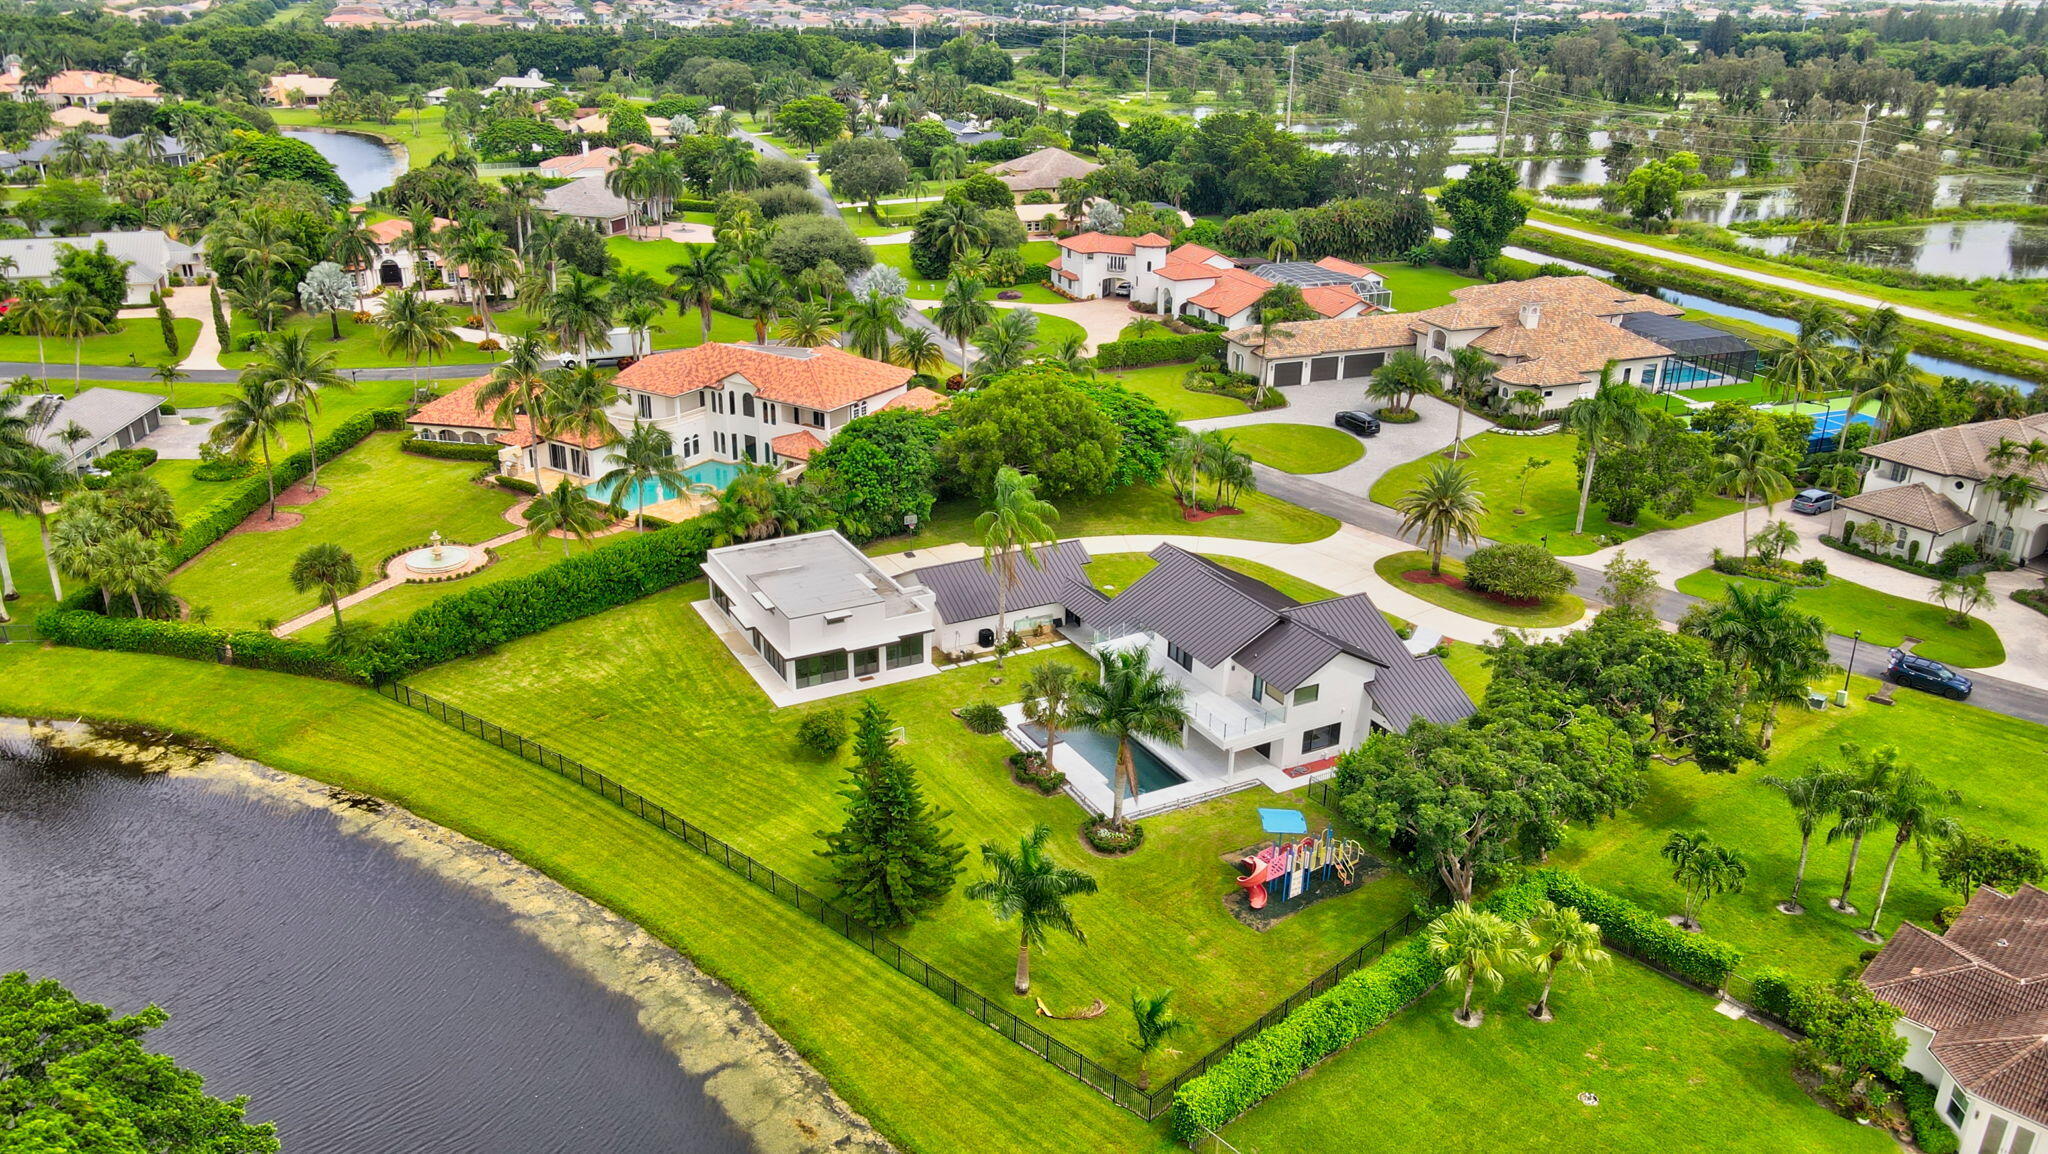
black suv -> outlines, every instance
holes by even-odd
[[[1967,699],[1973,688],[1973,682],[1942,664],[1893,649],[1885,674],[1897,684],[1960,700]]]
[[[1333,423],[1339,428],[1344,429],[1362,437],[1376,436],[1381,430],[1381,424],[1377,417],[1368,412],[1353,410],[1336,412]]]

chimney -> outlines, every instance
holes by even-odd
[[[1536,330],[1539,326],[1542,308],[1541,303],[1526,303],[1520,306],[1519,315],[1520,322],[1522,327],[1529,330]]]

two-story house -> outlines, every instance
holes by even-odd
[[[388,218],[370,223],[366,228],[376,249],[368,263],[354,269],[361,291],[367,294],[379,288],[408,289],[417,286],[428,267],[434,268],[446,280],[439,256],[431,250],[418,250],[411,243],[412,228],[408,220]],[[432,230],[437,234],[453,224],[448,218],[434,217]]]
[[[2022,447],[2048,440],[2048,413],[1929,430],[1866,446],[1860,451],[1872,461],[1861,494],[1841,500],[1832,516],[1831,533],[1838,538],[1852,538],[1857,525],[1874,522],[1889,528],[1893,552],[1909,560],[1932,560],[1948,547],[1963,540],[2026,563],[2048,552],[2048,501],[2037,495],[2010,505],[2002,498],[1994,477],[2019,474],[2048,489],[2048,464],[2028,465],[2022,456],[2000,463],[2000,445]]]
[[[1127,298],[1166,316],[1188,316],[1233,328],[1258,323],[1256,304],[1265,293],[1282,282],[1300,287],[1305,302],[1324,318],[1352,317],[1391,307],[1391,294],[1379,272],[1332,256],[1318,261],[1267,262],[1248,269],[1213,250],[1194,244],[1176,246],[1154,232],[1131,238],[1090,231],[1058,240],[1061,255],[1050,264],[1053,286],[1075,299]]]

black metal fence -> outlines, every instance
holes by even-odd
[[[578,784],[663,831],[906,976],[954,1007],[1149,1122],[1168,1111],[1178,1089],[1246,1042],[1381,955],[1392,944],[1423,924],[1410,912],[1164,1084],[1146,1091],[995,1003],[913,953],[858,922],[826,898],[806,888],[701,827],[579,761],[406,685],[380,685],[379,692]],[[1327,781],[1311,788],[1327,806],[1331,795]]]

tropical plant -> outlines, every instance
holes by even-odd
[[[987,902],[999,922],[1018,921],[1020,938],[1014,989],[1019,996],[1030,993],[1030,952],[1033,946],[1043,947],[1051,930],[1064,932],[1083,945],[1087,941],[1068,904],[1071,897],[1098,892],[1095,879],[1081,870],[1061,866],[1045,852],[1052,830],[1041,823],[1021,839],[1014,853],[993,842],[983,843],[980,854],[991,875],[968,886],[964,895],[971,900]]]
[[[74,385],[76,389],[81,378],[82,346],[84,338],[108,330],[113,313],[78,282],[65,282],[58,285],[51,303],[50,321],[54,332],[71,340],[74,346]]]
[[[621,494],[640,494],[653,491],[682,492],[690,481],[678,466],[671,435],[665,429],[635,420],[631,428],[613,449],[614,467],[598,479],[599,487],[609,494],[614,515],[624,516]],[[647,502],[643,499],[635,502],[633,513],[635,528],[644,530],[644,507]]]
[[[1694,607],[1681,622],[1681,631],[1700,637],[1749,687],[1750,697],[1762,699],[1765,708],[1760,743],[1768,748],[1775,725],[1778,705],[1792,690],[1803,696],[1804,682],[1829,668],[1825,623],[1819,616],[1799,609],[1793,587],[1774,583],[1729,585],[1725,599]]]
[[[1877,425],[1872,440],[1883,440],[1907,408],[1923,400],[1929,393],[1916,368],[1911,362],[1911,348],[1897,344],[1882,355],[1856,368],[1847,379],[1852,393],[1845,413],[1856,414],[1869,401],[1877,404]],[[1846,418],[1836,444],[1839,451],[1843,446],[1850,423]]]
[[[1840,362],[1834,342],[1842,333],[1840,320],[1827,306],[1817,301],[1810,301],[1797,313],[1798,333],[1794,343],[1781,354],[1771,379],[1779,387],[1781,399],[1794,402],[1810,400],[1825,394],[1835,380]]]
[[[382,311],[374,320],[380,331],[380,348],[384,353],[404,355],[412,367],[414,387],[418,388],[420,360],[435,358],[453,346],[453,322],[441,305],[428,299],[418,289],[405,289],[385,297]]]
[[[602,281],[573,269],[541,302],[542,323],[558,350],[575,353],[577,363],[587,365],[590,346],[603,340],[609,332],[613,318],[613,303],[604,291]]]
[[[295,591],[302,593],[318,590],[320,604],[332,608],[335,627],[340,628],[342,621],[340,601],[362,585],[362,573],[354,557],[340,545],[328,542],[309,546],[297,556],[288,575]]]
[[[1133,1016],[1135,1036],[1132,1043],[1139,1056],[1139,1072],[1138,1081],[1140,1089],[1150,1088],[1148,1064],[1150,1056],[1162,1048],[1167,1039],[1191,1028],[1191,1024],[1172,1012],[1169,1006],[1172,990],[1168,989],[1149,995],[1134,991],[1130,996],[1130,1008]]]
[[[1185,689],[1152,663],[1145,649],[1122,649],[1103,653],[1098,678],[1080,683],[1071,724],[1117,741],[1116,777],[1113,786],[1113,809],[1109,822],[1118,829],[1126,828],[1123,812],[1126,796],[1136,797],[1139,785],[1131,744],[1140,736],[1179,746],[1188,718]]]
[[[773,324],[790,299],[788,286],[781,272],[763,259],[746,262],[724,295],[728,308],[753,323],[756,343],[766,343],[768,327]]]
[[[1021,366],[1034,347],[1037,330],[1037,317],[1027,307],[1001,311],[994,319],[978,328],[973,337],[979,351],[969,375],[977,384]]]
[[[1796,915],[1805,912],[1799,899],[1809,858],[1811,840],[1825,818],[1834,813],[1838,794],[1848,784],[1842,773],[1816,765],[1801,776],[1789,778],[1777,775],[1766,775],[1760,779],[1763,784],[1781,792],[1792,811],[1800,834],[1800,852],[1790,896],[1777,907],[1783,912]]]
[[[1995,599],[1989,588],[1987,578],[1981,573],[1942,578],[1930,593],[1949,613],[1948,623],[1959,628],[1968,626],[1973,613],[1994,603]]]
[[[947,281],[932,319],[942,334],[957,341],[960,349],[960,363],[964,370],[968,365],[968,339],[992,318],[994,309],[981,297],[987,286],[976,278],[956,275]]]
[[[1425,939],[1430,958],[1443,965],[1445,980],[1462,985],[1463,997],[1454,1018],[1464,1025],[1478,1024],[1471,1003],[1475,986],[1482,980],[1498,991],[1509,972],[1527,965],[1527,932],[1493,912],[1474,908],[1469,901],[1460,901],[1430,924]]]
[[[787,315],[783,317],[777,330],[778,339],[791,347],[813,348],[830,343],[839,333],[834,327],[831,308],[824,301],[800,301],[792,305]]]
[[[313,419],[319,408],[321,393],[326,390],[345,391],[354,387],[351,381],[335,368],[336,354],[317,350],[309,333],[303,330],[275,333],[261,343],[258,359],[241,374],[242,381],[261,380],[276,384],[284,401],[296,405],[308,437],[309,471],[307,486],[309,492],[318,493],[319,465],[317,439],[314,434]]]
[[[1468,543],[1477,539],[1479,522],[1486,512],[1482,495],[1476,487],[1476,478],[1463,464],[1450,461],[1435,461],[1417,485],[1397,499],[1394,509],[1402,515],[1401,533],[1416,535],[1416,539],[1430,554],[1432,575],[1440,574],[1443,553],[1453,541]]]
[[[682,261],[668,265],[665,271],[673,278],[669,290],[677,302],[678,314],[684,314],[692,305],[698,310],[701,323],[701,343],[709,343],[711,334],[713,303],[726,288],[726,278],[732,266],[730,253],[712,244],[690,247]]]
[[[1006,636],[1007,597],[1017,582],[1017,563],[1020,558],[1034,568],[1041,566],[1034,547],[1052,542],[1055,536],[1050,524],[1058,518],[1057,508],[1036,496],[1037,478],[1005,465],[996,474],[994,489],[987,507],[976,519],[973,531],[982,544],[983,567],[995,574],[997,590],[997,638]],[[1004,656],[998,651],[996,666],[1001,669]]]
[[[1614,365],[1611,361],[1601,368],[1594,394],[1572,402],[1565,411],[1565,423],[1577,436],[1585,454],[1580,495],[1573,533],[1582,534],[1599,454],[1608,446],[1631,446],[1641,443],[1649,434],[1648,418],[1637,402],[1637,389],[1614,378]]]
[[[1710,898],[1722,893],[1741,892],[1747,873],[1746,863],[1738,853],[1715,843],[1703,832],[1673,831],[1660,850],[1661,856],[1673,865],[1672,879],[1682,887],[1684,895],[1680,924],[1685,928],[1696,932],[1700,927],[1698,916]]]
[[[1457,407],[1453,441],[1444,454],[1455,459],[1467,456],[1462,436],[1462,427],[1468,405],[1479,399],[1495,367],[1485,352],[1471,345],[1465,345],[1453,351],[1450,360],[1436,363],[1445,380],[1446,389]]]
[[[1585,920],[1578,909],[1559,905],[1547,899],[1538,903],[1526,924],[1529,966],[1545,980],[1538,1000],[1529,1012],[1539,1021],[1550,1021],[1550,996],[1557,973],[1564,968],[1583,974],[1610,961],[1610,955],[1602,946],[1601,926]]]
[[[945,367],[946,363],[941,346],[930,334],[919,328],[905,328],[890,354],[891,362],[923,374],[935,374]]]
[[[1079,692],[1079,677],[1074,667],[1059,661],[1049,661],[1034,667],[1024,682],[1022,704],[1024,717],[1045,732],[1044,753],[1047,764],[1051,764],[1060,734],[1075,721]]]
[[[1769,511],[1791,491],[1791,481],[1779,467],[1769,439],[1761,430],[1752,432],[1736,442],[1732,449],[1720,455],[1720,468],[1711,482],[1719,491],[1732,493],[1742,502],[1741,519],[1743,542],[1743,558],[1747,559],[1750,544],[1747,518],[1751,502],[1761,496]]]
[[[63,597],[58,565],[51,546],[50,508],[58,503],[79,484],[79,476],[65,467],[61,459],[49,452],[22,449],[19,445],[10,450],[4,427],[0,427],[0,510],[37,519],[53,599],[61,601]],[[6,570],[5,543],[0,542],[0,570]],[[12,576],[9,570],[0,586],[11,590]],[[0,603],[0,613],[4,613],[4,603]]]
[[[1938,787],[1912,766],[1902,766],[1882,791],[1876,806],[1877,818],[1894,826],[1894,841],[1888,856],[1869,924],[1864,933],[1874,939],[1900,854],[1910,844],[1918,846],[1923,870],[1927,866],[1933,850],[1954,837],[1960,830],[1958,823],[1943,811],[1963,800],[1957,791]]]
[[[239,392],[229,395],[220,406],[211,439],[214,444],[225,448],[239,458],[246,460],[252,449],[260,452],[269,493],[269,519],[275,520],[277,507],[276,475],[271,463],[270,441],[282,438],[286,424],[301,417],[300,407],[285,398],[285,386],[273,379],[257,377],[241,381]]]
[[[1841,913],[1855,913],[1849,900],[1864,838],[1881,825],[1881,802],[1898,768],[1899,751],[1893,746],[1879,746],[1867,752],[1855,743],[1843,743],[1838,748],[1844,764],[1844,782],[1835,795],[1835,822],[1825,834],[1829,845],[1846,838],[1850,846],[1841,893],[1829,904]]]
[[[873,291],[855,294],[842,309],[841,322],[849,339],[851,350],[858,355],[880,361],[891,360],[891,342],[901,327],[899,313],[904,304],[902,298]]]
[[[589,500],[586,494],[567,477],[563,477],[552,490],[541,492],[526,509],[527,534],[539,548],[550,534],[560,537],[565,558],[570,556],[570,539],[585,543],[606,526],[606,519]]]

